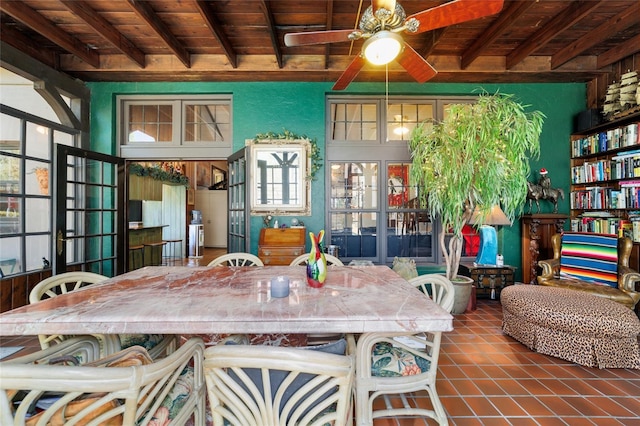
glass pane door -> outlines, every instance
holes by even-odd
[[[434,229],[430,216],[425,210],[420,208],[419,196],[421,188],[410,184],[409,180],[411,163],[387,163],[386,177],[387,187],[386,209],[387,261],[392,261],[395,256],[402,257],[421,258],[421,260],[432,260],[434,256]]]
[[[108,276],[120,274],[125,271],[125,224],[126,220],[124,205],[124,159],[68,146],[56,144],[55,200],[56,204],[55,255],[54,273],[58,274],[69,269],[86,271]]]
[[[236,252],[249,252],[250,249],[249,244],[248,206],[247,197],[246,180],[247,176],[246,150],[243,148],[228,158],[228,233],[227,244],[229,253]]]
[[[348,261],[354,259],[378,261],[378,240],[379,180],[378,163],[334,162],[331,165],[331,187],[329,220],[331,225],[331,245],[338,245],[341,259]]]

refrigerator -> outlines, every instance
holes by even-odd
[[[202,258],[204,253],[204,224],[189,224],[189,258]]]

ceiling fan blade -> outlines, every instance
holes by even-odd
[[[396,1],[397,0],[371,0],[373,11],[375,16],[375,12],[380,8],[383,8],[393,13],[395,11]]]
[[[339,78],[334,85],[332,89],[335,90],[344,90],[357,75],[364,65],[365,64],[365,60],[361,55],[357,55],[347,68]]]
[[[409,16],[407,20],[414,18],[418,20],[420,24],[416,33],[419,33],[487,16],[497,13],[502,9],[504,0],[455,0],[441,5]]]
[[[405,42],[404,50],[400,53],[396,59],[399,64],[419,83],[423,83],[436,76],[437,72],[426,60],[407,44]]]
[[[319,44],[323,44],[337,42],[349,41],[348,36],[355,31],[347,29],[345,30],[340,30],[320,31],[312,32],[290,33],[284,35],[284,44],[289,47],[293,46],[297,46]]]

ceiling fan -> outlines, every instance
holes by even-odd
[[[285,34],[284,41],[286,46],[297,46],[330,43],[365,39],[362,49],[333,86],[333,90],[344,90],[368,61],[375,65],[384,65],[395,59],[417,82],[422,83],[434,77],[438,73],[427,61],[402,39],[401,32],[416,34],[495,14],[502,9],[504,0],[456,0],[407,16],[402,6],[394,0],[371,0],[371,4],[362,14],[358,30],[336,30],[294,33]]]

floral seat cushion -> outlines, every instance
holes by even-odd
[[[141,346],[148,350],[153,348],[163,339],[164,335],[154,334],[124,334],[120,336],[121,348],[124,349],[134,346]]]
[[[377,377],[393,377],[406,376],[424,373],[428,371],[430,366],[430,361],[417,356],[413,353],[401,348],[395,346],[387,342],[380,342],[375,344],[372,353],[372,368],[371,375]]]
[[[183,408],[193,392],[194,382],[194,371],[192,367],[186,367],[176,381],[168,395],[167,395],[158,409],[154,414],[149,426],[167,426],[171,424],[173,420]]]
[[[285,346],[283,347],[303,347],[307,345],[307,334],[281,333],[274,333],[272,334],[248,334],[249,344],[254,345]],[[181,339],[183,342],[187,340],[191,337],[198,337],[202,338],[206,346],[210,346],[215,345],[233,335],[230,334],[211,334],[209,335],[182,335]]]

